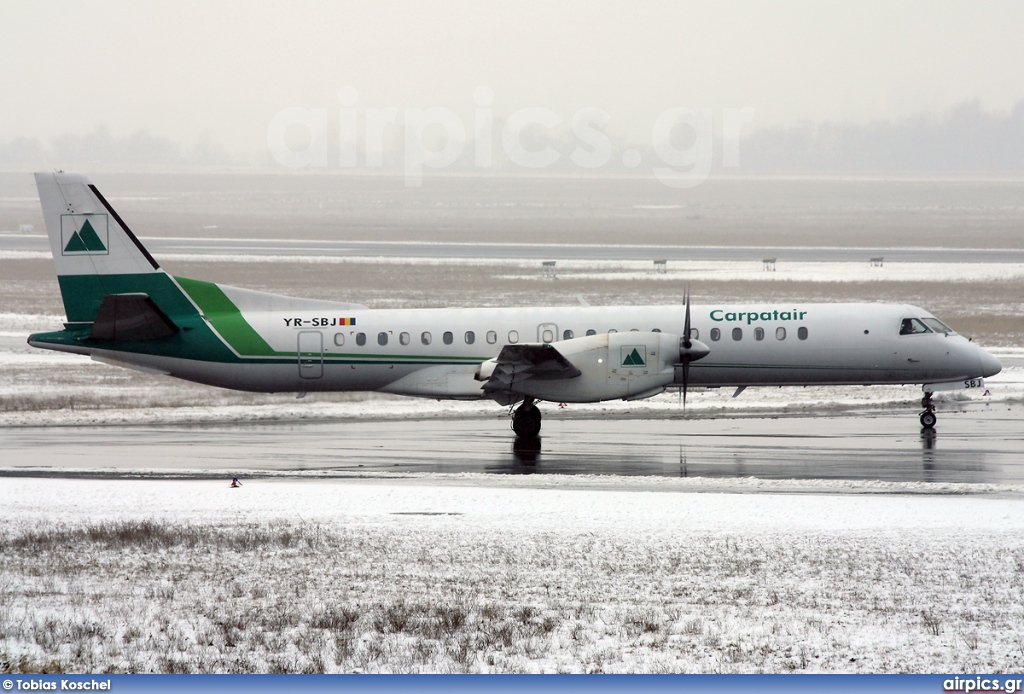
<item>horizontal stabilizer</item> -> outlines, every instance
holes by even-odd
[[[178,332],[178,328],[155,304],[147,294],[140,293],[107,295],[103,299],[89,335],[89,339],[117,341],[130,341],[151,340],[169,336]]]

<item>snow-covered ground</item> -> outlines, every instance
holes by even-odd
[[[1024,615],[1024,497],[1019,489],[979,495],[969,486],[947,495],[867,494],[856,495],[691,493],[669,480],[638,480],[629,489],[607,489],[608,480],[572,478],[573,488],[534,487],[531,480],[411,475],[400,479],[244,479],[241,489],[229,489],[225,479],[76,480],[5,478],[0,494],[0,660],[22,670],[49,666],[71,671],[658,672],[813,672],[1016,671],[1024,658],[1020,625]]]
[[[730,281],[739,280],[768,282],[793,281],[823,283],[846,282],[929,282],[940,276],[945,282],[972,282],[1016,280],[1024,277],[1024,265],[1012,263],[930,263],[892,262],[880,267],[873,267],[863,262],[812,262],[790,261],[778,263],[774,272],[764,272],[762,261],[675,261],[669,264],[665,273],[654,273],[649,262],[558,261],[557,274],[560,278],[595,281],[624,280],[628,281],[651,280],[674,282],[699,281]],[[535,262],[523,265],[534,270]]]
[[[150,469],[140,453],[131,470],[47,470],[13,469],[0,450],[0,670],[140,671],[589,672],[826,672],[1019,671],[1024,665],[1024,488],[1015,486],[849,481],[533,475],[511,476],[378,472],[275,471],[244,479],[240,490],[206,469]],[[1023,264],[913,263],[809,263],[781,261],[768,273],[761,262],[670,262],[662,275],[648,262],[557,261],[557,280],[546,282],[538,260],[439,259],[160,254],[164,265],[208,266],[211,278],[296,296],[343,297],[377,306],[538,303],[676,301],[685,282],[705,282],[705,299],[731,302],[792,293],[822,301],[893,299],[926,306],[1000,345],[1021,345]],[[49,253],[0,253],[5,269],[0,307],[0,426],[27,425],[494,416],[494,403],[449,403],[361,394],[272,396],[233,393],[97,364],[85,358],[30,349],[27,333],[61,328]],[[694,209],[703,241],[729,231],[726,243],[759,243],[784,229],[789,243],[810,243],[854,227],[865,245],[904,244],[914,236],[948,244],[950,228],[981,246],[1013,243],[1014,215],[987,206],[954,208],[974,186],[937,187],[940,204],[921,215],[917,194],[865,209],[818,200],[825,188],[808,186],[815,214],[802,202],[780,217],[775,182],[737,209],[732,189],[706,185],[710,198]],[[688,407],[705,415],[798,412],[822,407],[913,407],[920,388],[750,389],[734,400],[730,390],[693,392]],[[230,222],[242,229],[309,224],[317,197],[336,199],[309,177],[299,177],[287,204],[253,207],[249,180],[242,198],[216,190],[147,212],[161,224],[222,223],[225,198],[246,214]],[[589,241],[622,240],[620,227],[597,224],[608,211],[541,218],[538,233],[523,212],[550,194],[545,182],[543,198],[501,192],[494,200],[524,200],[514,215],[481,217],[470,238],[506,238],[513,228],[535,236],[569,224]],[[452,237],[450,216],[430,217],[419,203],[380,197],[374,180],[359,209],[378,229],[382,209],[399,209],[389,223],[426,239]],[[674,393],[646,401],[570,407],[562,416],[659,416],[679,408]],[[1024,399],[1024,348],[998,350],[1007,368],[989,383],[992,402]],[[661,234],[650,242],[686,242],[676,218],[666,225],[656,215],[634,218]],[[873,217],[914,210],[914,222],[876,225]],[[997,220],[993,237],[975,217]],[[570,210],[591,209],[591,201],[576,198]],[[901,189],[886,180],[880,188],[887,196]],[[975,392],[941,396],[981,399]]]
[[[1016,671],[1024,661],[1024,488],[1008,486],[807,480],[800,481],[426,474],[265,473],[236,490],[207,470],[150,470],[141,459],[118,479],[96,479],[91,471],[64,470],[68,478],[0,477],[0,668],[85,671],[670,672]],[[32,349],[24,343],[28,332],[61,328],[62,316],[0,312],[0,426],[496,416],[501,411],[492,402],[443,402],[367,394],[311,395],[305,399],[229,392],[102,365],[82,357]],[[1024,271],[1017,265],[950,266],[783,263],[775,273],[763,272],[759,263],[671,263],[669,274],[657,275],[645,264],[558,263],[559,277],[589,279],[723,279],[863,282],[877,280],[1019,281]],[[735,399],[727,389],[692,392],[687,407],[701,414],[790,413],[833,408],[910,407],[921,397],[917,387],[749,389]],[[1007,368],[989,382],[990,396],[975,391],[941,395],[942,399],[1024,400],[1024,348],[993,349]],[[667,416],[680,407],[674,392],[645,401],[574,405],[557,416]],[[516,277],[538,272],[534,261],[493,261],[497,272]],[[202,257],[201,261],[268,262],[268,257]],[[344,263],[398,263],[403,259],[344,259]],[[6,475],[50,474],[7,468]]]
[[[822,261],[780,261],[773,272],[765,272],[763,261],[673,261],[667,264],[665,272],[655,272],[651,261],[597,260],[558,260],[556,268],[558,278],[597,281],[617,280],[622,281],[653,280],[672,282],[745,280],[770,282],[791,281],[823,283],[846,282],[931,282],[938,278],[945,282],[1015,281],[1024,279],[1024,263],[936,262],[908,262],[890,261],[881,266],[873,266],[867,262]],[[498,269],[507,274],[495,276],[500,279],[536,279],[541,265],[534,258],[434,258],[390,256],[273,255],[162,253],[160,262],[172,266],[177,263],[212,263],[334,265],[345,264],[361,265],[485,267]],[[50,253],[30,251],[0,251],[0,259],[50,259]]]

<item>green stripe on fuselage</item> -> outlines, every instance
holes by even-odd
[[[237,307],[217,284],[181,277],[174,277],[180,286],[184,289],[217,331],[241,357],[271,357],[296,358],[296,352],[276,352],[246,320]],[[399,363],[422,364],[449,364],[476,363],[486,360],[488,356],[470,357],[414,355],[372,354],[304,352],[302,356],[321,357],[327,362],[346,364],[392,364]]]
[[[173,320],[190,316],[198,317],[195,308],[182,293],[169,276],[162,272],[134,274],[109,274],[69,275],[57,276],[69,323],[92,323],[105,296],[113,294],[146,293],[165,314]]]
[[[249,324],[235,305],[215,283],[195,280],[176,276],[176,281],[200,308],[203,314],[211,323],[217,331],[240,356],[282,356],[286,353],[275,352],[268,344]]]
[[[69,324],[76,324],[76,329],[32,335],[36,341],[55,344],[81,344],[104,349],[204,361],[234,362],[239,360],[212,330],[172,278],[163,272],[133,274],[77,275],[57,276]],[[94,321],[103,298],[109,294],[142,293],[148,295],[156,305],[181,331],[173,335],[155,340],[133,341],[109,341],[88,339],[89,327]]]
[[[82,344],[105,349],[211,362],[234,363],[257,359],[260,363],[294,363],[297,357],[294,351],[281,352],[273,350],[246,320],[237,307],[216,284],[182,277],[173,278],[162,272],[110,275],[70,275],[58,277],[69,324],[77,324],[76,329],[32,335],[37,341],[54,344]],[[105,295],[144,292],[182,331],[163,339],[131,342],[120,341],[114,342],[88,339],[89,330]],[[488,355],[474,356],[335,353],[325,352],[323,358],[325,363],[360,365],[406,364],[410,365],[471,364],[487,360]],[[318,357],[321,353],[312,353],[306,356]]]

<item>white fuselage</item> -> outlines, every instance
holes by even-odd
[[[565,350],[587,334],[638,333],[638,340],[658,332],[664,337],[683,335],[684,309],[680,306],[638,306],[634,307],[560,307],[448,309],[243,311],[246,320],[278,354],[295,354],[294,361],[255,357],[236,363],[217,363],[131,353],[105,353],[98,356],[217,386],[265,392],[306,391],[377,391],[426,397],[470,399],[486,396],[477,377],[482,363],[497,356],[505,344],[548,343]],[[901,319],[931,315],[914,306],[877,304],[771,304],[767,305],[719,305],[692,309],[692,326],[711,354],[691,365],[690,386],[722,386],[934,383],[990,375],[1000,369],[996,360],[959,335],[936,333],[900,335]],[[608,379],[639,379],[650,373],[625,367],[610,357],[601,373]],[[602,390],[584,389],[575,395],[571,379],[563,383],[564,401],[600,400]],[[681,384],[679,378],[660,378],[661,389]],[[663,374],[679,359],[664,358],[660,367]],[[337,325],[342,315],[354,319],[355,325]],[[638,386],[630,394],[650,391]]]

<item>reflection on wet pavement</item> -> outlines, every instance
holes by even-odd
[[[942,412],[935,432],[922,432],[913,412],[884,411],[849,413],[843,416],[710,419],[546,419],[540,439],[515,439],[504,420],[448,419],[186,426],[63,428],[11,428],[0,430],[4,475],[26,468],[51,468],[53,474],[75,469],[120,471],[132,468],[230,471],[377,470],[511,474],[600,474],[728,478],[864,480],[1017,484],[1024,482],[1024,428],[1021,424],[1024,407],[977,404],[958,412]]]

